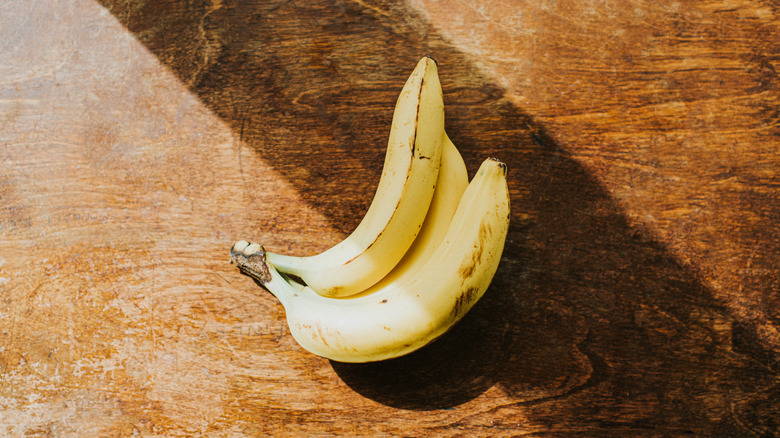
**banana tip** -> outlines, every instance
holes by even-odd
[[[504,175],[505,176],[506,176],[508,171],[506,163],[496,158],[492,157],[491,157],[487,159],[489,160],[496,163],[501,169]]]

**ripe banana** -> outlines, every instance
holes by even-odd
[[[341,362],[365,362],[383,360],[407,354],[430,343],[444,333],[462,317],[484,293],[497,270],[508,229],[510,207],[505,164],[494,159],[484,161],[465,191],[440,243],[429,257],[417,259],[400,272],[393,281],[380,287],[373,287],[358,295],[344,298],[330,298],[319,295],[309,287],[299,284],[275,269],[260,245],[243,241],[236,243],[231,250],[231,260],[244,272],[261,282],[284,305],[291,333],[301,346],[312,353]]]
[[[428,211],[437,181],[444,138],[444,115],[442,91],[435,60],[425,56],[419,62],[405,84],[396,103],[383,170],[376,193],[368,210],[358,226],[346,239],[320,254],[303,257],[290,256],[267,252],[267,260],[282,272],[299,277],[312,289],[323,296],[338,297],[355,294],[378,282],[398,263],[415,240]]]

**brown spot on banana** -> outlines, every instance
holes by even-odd
[[[476,300],[480,292],[479,288],[475,286],[470,286],[462,291],[456,299],[455,303],[450,313],[450,317],[454,319],[458,319],[468,311]]]
[[[335,296],[339,296],[343,293],[341,291],[345,288],[341,286],[333,286],[324,291],[325,292],[330,295]]]
[[[484,245],[492,233],[492,229],[490,223],[485,221],[481,221],[478,234],[479,238],[475,245],[473,252],[471,254],[471,258],[464,263],[458,270],[458,273],[464,281],[471,277],[474,273],[481,260],[485,248]]]
[[[316,329],[316,333],[313,332],[313,335],[317,334],[314,337],[316,341],[316,337],[318,336],[323,344],[328,347],[329,347],[329,345],[327,341],[326,336],[323,335],[322,329],[320,325],[317,325]]]
[[[480,224],[479,233],[479,239],[482,241],[486,240],[486,239],[492,235],[492,230],[491,226],[489,222],[483,222]]]
[[[458,269],[458,274],[464,282],[473,275],[476,269],[476,264],[474,260],[470,259],[463,265]]]
[[[484,251],[484,242],[481,241],[475,244],[475,248],[471,255],[471,258],[468,260],[458,269],[458,273],[464,282],[472,276],[475,272],[477,268],[481,261],[482,255]]]

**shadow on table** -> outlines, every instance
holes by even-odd
[[[381,171],[384,145],[397,93],[420,55],[431,54],[439,61],[446,102],[448,132],[462,152],[472,174],[483,158],[494,156],[508,163],[513,215],[502,264],[488,292],[458,326],[431,345],[406,357],[374,364],[332,364],[333,369],[352,390],[379,403],[403,409],[429,410],[458,406],[485,393],[485,406],[505,393],[516,405],[524,405],[537,420],[554,424],[614,426],[633,428],[671,427],[680,432],[718,430],[727,433],[752,423],[756,431],[771,427],[771,421],[761,413],[778,395],[773,382],[778,370],[752,330],[727,313],[702,284],[695,269],[680,264],[648,231],[629,223],[625,213],[604,187],[545,133],[545,129],[504,98],[502,90],[480,74],[464,55],[431,32],[423,19],[405,10],[403,4],[381,6],[389,9],[385,15],[353,3],[293,2],[242,5],[229,1],[217,10],[198,9],[177,0],[150,0],[133,3],[104,0],[100,2],[181,78],[197,96],[232,127],[246,145],[296,186],[308,204],[325,214],[344,233],[352,230],[367,207]],[[308,165],[308,173],[300,174],[299,166]]]

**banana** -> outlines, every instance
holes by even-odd
[[[366,214],[354,231],[341,242],[317,255],[300,257],[271,253],[266,254],[268,261],[284,273],[299,277],[312,289],[323,296],[338,297],[355,294],[378,282],[398,263],[415,240],[428,211],[437,181],[444,139],[444,115],[442,91],[435,60],[425,56],[419,62],[405,84],[396,103],[383,170],[376,193]]]
[[[441,241],[427,258],[417,259],[400,272],[393,281],[379,288],[373,287],[358,295],[344,298],[324,298],[309,287],[299,284],[278,271],[266,256],[264,249],[259,244],[240,241],[231,248],[231,259],[241,270],[259,281],[278,298],[285,309],[290,330],[297,342],[305,349],[315,354],[340,362],[368,362],[394,358],[414,351],[432,342],[459,321],[483,295],[497,270],[508,230],[510,207],[505,164],[495,159],[486,159],[463,194]]]

